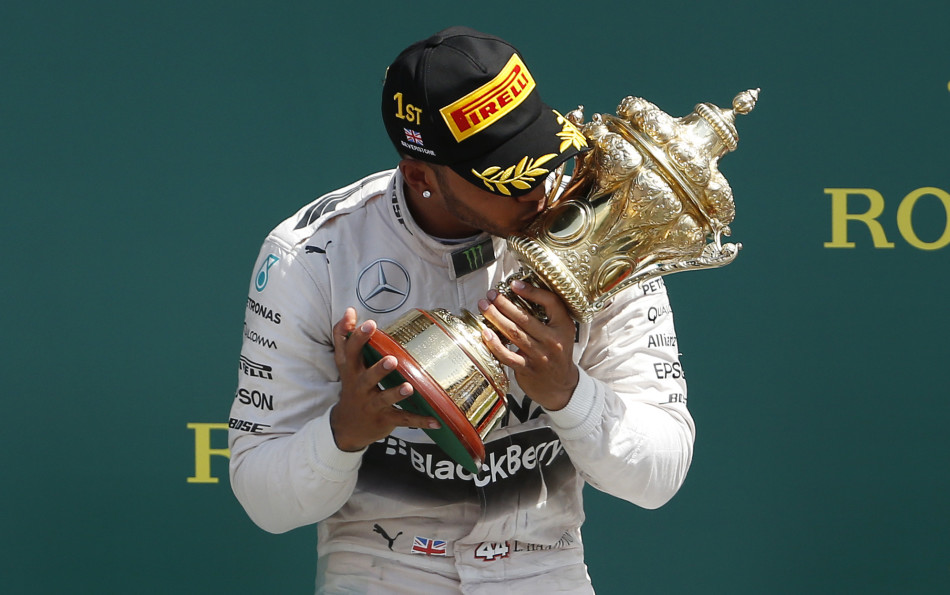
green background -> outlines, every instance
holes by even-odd
[[[0,582],[7,593],[308,593],[313,589],[315,531],[310,527],[274,537],[252,526],[229,490],[224,457],[211,458],[218,484],[186,483],[194,471],[194,435],[187,423],[226,421],[233,394],[248,280],[262,238],[275,224],[318,195],[395,163],[377,114],[382,70],[403,46],[450,24],[466,24],[508,38],[520,47],[548,103],[563,111],[583,103],[589,113],[612,112],[625,94],[642,95],[678,117],[703,100],[726,106],[738,91],[761,86],[759,106],[739,121],[740,147],[721,164],[734,189],[738,211],[732,238],[745,246],[737,261],[724,269],[668,277],[698,435],[693,466],[680,495],[659,511],[644,511],[589,490],[585,534],[591,576],[600,593],[950,593],[947,270],[950,248],[927,251],[910,246],[897,230],[896,211],[904,195],[928,185],[949,192],[950,87],[949,7],[939,2],[507,2],[447,3],[377,1],[342,3],[191,0],[66,2],[7,0],[0,4],[0,237],[2,244],[2,458]],[[854,249],[830,249],[830,188],[875,188],[886,200],[881,222],[894,248],[876,249],[862,224],[848,226]],[[914,230],[923,241],[936,242],[947,225],[946,207],[934,196],[924,196],[914,209]],[[213,447],[225,448],[225,431],[213,433]],[[851,211],[867,209],[856,196]]]

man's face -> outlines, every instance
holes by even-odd
[[[440,191],[446,210],[460,222],[471,228],[473,233],[484,231],[496,236],[505,237],[526,227],[546,206],[545,185],[541,184],[529,193],[519,197],[502,196],[480,188],[466,181],[448,167],[436,167],[435,171],[440,187]]]

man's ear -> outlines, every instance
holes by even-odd
[[[437,189],[438,183],[437,177],[432,165],[416,159],[404,158],[399,162],[398,166],[402,173],[405,183],[415,195],[421,196],[424,191],[432,191]]]

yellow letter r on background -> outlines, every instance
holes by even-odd
[[[219,483],[219,478],[211,476],[211,456],[219,456],[230,457],[230,449],[212,449],[210,443],[211,430],[227,430],[229,426],[225,423],[188,423],[187,428],[195,430],[195,476],[186,478],[188,483]]]
[[[887,240],[883,227],[876,219],[882,214],[885,205],[883,196],[876,190],[868,188],[863,189],[853,188],[826,188],[824,193],[832,195],[832,240],[823,244],[827,248],[852,248],[857,245],[853,242],[849,242],[847,238],[848,220],[860,221],[867,226],[871,234],[875,248],[893,248],[894,244]],[[869,199],[870,205],[865,213],[848,213],[848,198],[849,194],[861,194]]]

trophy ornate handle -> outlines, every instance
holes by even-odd
[[[548,322],[549,318],[545,310],[542,306],[526,300],[514,292],[511,288],[511,283],[516,280],[522,281],[526,284],[538,287],[543,287],[541,280],[531,271],[522,267],[515,273],[509,276],[495,286],[496,291],[522,310],[544,323]],[[480,317],[483,323],[487,327],[494,331],[504,342],[505,338],[504,335],[499,334],[492,324],[483,317]]]

